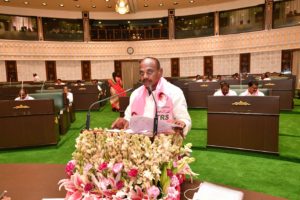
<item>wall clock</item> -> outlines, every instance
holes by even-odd
[[[127,53],[130,55],[131,55],[135,52],[134,51],[133,47],[128,47],[127,49]]]

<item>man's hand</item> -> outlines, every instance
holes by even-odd
[[[180,120],[175,120],[174,119],[173,124],[175,124],[179,127],[175,127],[173,128],[175,132],[176,133],[180,135],[184,138],[183,130],[186,126],[185,122],[184,122]]]
[[[179,127],[183,129],[187,126],[186,125],[185,122],[184,122],[180,120],[174,120],[173,123],[177,125],[178,127],[179,125],[178,129]]]
[[[129,126],[129,122],[123,118],[118,118],[112,123],[111,128],[114,129],[127,129]]]

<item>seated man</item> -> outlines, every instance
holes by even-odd
[[[260,92],[258,89],[258,82],[256,81],[250,81],[248,84],[248,89],[240,94],[240,96],[265,96],[264,93]]]
[[[61,79],[57,79],[55,83],[55,85],[65,85],[65,84],[64,81],[63,83]]]
[[[17,101],[30,100],[34,100],[34,98],[28,95],[27,91],[23,88],[19,91],[19,96],[16,98],[14,99]]]
[[[234,91],[228,88],[230,88],[230,87],[228,83],[224,81],[221,81],[220,84],[220,89],[215,92],[213,96],[237,96],[237,93]]]
[[[68,100],[69,106],[72,106],[73,100],[73,93],[70,92],[67,86],[64,86],[63,91],[66,95],[66,97]]]
[[[39,82],[40,81],[40,77],[36,74],[38,73],[33,73],[33,81],[35,82]]]
[[[131,93],[129,105],[126,110],[124,118],[119,118],[112,124],[112,128],[124,129],[128,128],[131,117],[135,115],[138,116],[142,116],[152,118],[154,118],[156,108],[158,115],[158,120],[164,120],[170,123],[175,124],[181,128],[180,132],[185,136],[191,127],[191,119],[187,110],[187,104],[183,94],[182,90],[176,86],[170,83],[164,78],[162,76],[163,70],[160,66],[160,63],[158,59],[150,57],[146,57],[140,61],[140,66],[139,70],[141,81],[144,84]]]

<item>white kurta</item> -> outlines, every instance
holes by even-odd
[[[221,89],[219,89],[219,90],[215,92],[213,96],[233,96],[237,96],[237,93],[234,91],[229,89],[228,93],[225,95],[222,93]]]
[[[257,90],[255,93],[251,94],[249,92],[247,88],[247,90],[243,92],[238,96],[265,96],[264,93],[261,92]]]
[[[168,82],[167,83],[167,84],[163,87],[167,89],[169,97],[172,99],[173,107],[173,115],[174,119],[183,121],[186,125],[186,126],[183,131],[184,135],[188,134],[187,133],[191,128],[191,119],[188,112],[187,108],[187,104],[183,93],[181,89],[174,85]],[[155,112],[155,104],[152,95],[147,95],[145,99],[145,105],[144,112],[143,116],[147,117],[154,118]],[[133,101],[136,97],[138,94],[135,89],[135,91],[131,94],[130,98],[130,102],[129,105],[126,109],[124,118],[128,121],[130,121],[131,115],[131,108]],[[157,92],[153,91],[153,94],[156,98],[156,93]],[[145,86],[140,86],[143,87]],[[159,103],[158,106],[159,108]]]

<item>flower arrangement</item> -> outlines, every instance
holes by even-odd
[[[111,132],[100,129],[96,129],[92,131],[85,131],[76,139],[76,150],[72,153],[73,160],[69,161],[65,169],[68,178],[64,179],[59,182],[60,186],[65,188],[67,192],[66,199],[82,199],[86,200],[111,199],[130,199],[134,200],[147,199],[158,199],[175,200],[180,199],[180,184],[184,181],[185,175],[195,176],[188,164],[194,161],[190,156],[191,148],[191,144],[182,145],[183,139],[177,135],[168,135],[160,134],[156,136],[153,143],[148,136],[137,134],[130,134],[123,132]]]

